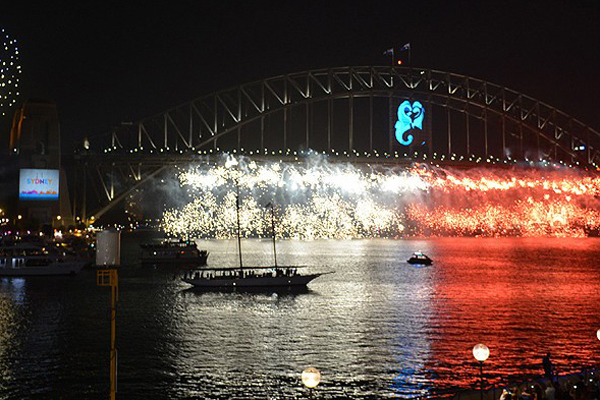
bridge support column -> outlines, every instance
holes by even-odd
[[[307,101],[305,108],[306,119],[305,120],[305,132],[306,138],[305,136],[306,144],[306,149],[307,151],[310,147],[309,138],[310,120],[311,122],[310,115],[310,111],[309,104]]]
[[[505,158],[506,156],[506,118],[504,113],[503,111],[502,118],[502,146],[503,152],[502,157]]]
[[[484,142],[485,154],[486,158],[487,158],[489,154],[488,149],[488,129],[487,108],[484,108],[484,116],[483,120],[484,126]]]
[[[283,132],[283,146],[284,150],[287,149],[287,127],[288,113],[288,109],[286,106],[284,109]]]
[[[87,164],[84,164],[83,169],[83,191],[82,212],[82,219],[84,222],[87,221]]]
[[[519,123],[519,138],[521,158],[523,158],[525,157],[524,152],[524,148],[523,127],[522,123]]]
[[[388,125],[389,147],[389,151],[390,155],[392,153],[393,145],[393,136],[392,132],[393,127],[392,125],[393,121],[392,121],[394,113],[393,104],[392,94],[390,92],[388,100]]]
[[[468,112],[468,110],[466,114],[465,113],[466,121],[466,149],[467,157],[469,157],[471,153],[470,152],[470,120]]]
[[[260,125],[261,123],[260,132],[260,150],[262,151],[264,148],[264,130],[265,126],[264,115],[262,115],[260,119]]]
[[[332,98],[328,99],[328,111],[327,132],[327,137],[328,149],[326,150],[330,151],[331,149],[331,137],[333,126],[333,107]]]
[[[371,153],[373,150],[373,97],[372,94],[369,98],[369,141],[370,145],[369,147]]]
[[[448,145],[448,155],[450,156],[452,153],[452,148],[451,129],[451,116],[450,109],[448,108],[446,108],[447,114],[447,125]]]
[[[349,151],[351,152],[353,148],[353,138],[354,134],[353,130],[354,126],[354,98],[351,94],[349,100]]]

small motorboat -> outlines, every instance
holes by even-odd
[[[421,252],[416,252],[406,261],[409,263],[415,265],[430,265],[434,262],[429,257]]]

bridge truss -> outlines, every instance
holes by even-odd
[[[367,66],[323,69],[283,75],[245,84],[207,95],[134,123],[124,124],[107,135],[91,139],[78,153],[78,177],[80,192],[75,194],[75,215],[98,217],[150,179],[171,166],[197,162],[209,162],[214,157],[225,152],[264,157],[298,159],[309,150],[356,162],[399,162],[416,158],[502,163],[521,161],[536,162],[542,161],[597,168],[600,161],[600,133],[572,117],[538,100],[504,87],[468,76],[420,68]],[[431,142],[427,148],[416,150],[398,146],[394,139],[395,104],[404,99],[421,101],[429,112]],[[86,186],[87,181],[97,182],[90,191]]]

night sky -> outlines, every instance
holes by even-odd
[[[19,41],[21,54],[21,98],[48,98],[57,102],[65,147],[74,139],[102,134],[121,122],[138,120],[220,89],[272,76],[311,69],[352,65],[389,65],[390,59],[382,53],[388,48],[410,42],[412,65],[468,75],[502,85],[531,96],[567,112],[596,129],[600,129],[600,7],[596,1],[389,1],[372,1],[356,4],[346,1],[222,1],[148,2],[115,6],[82,2],[60,7],[52,5],[34,6],[29,2],[4,6],[0,16],[0,27]],[[1,128],[3,147],[6,142],[7,122],[4,118]]]

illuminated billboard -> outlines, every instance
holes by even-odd
[[[20,169],[19,188],[19,199],[24,200],[58,200],[59,196],[59,170],[37,169]]]

